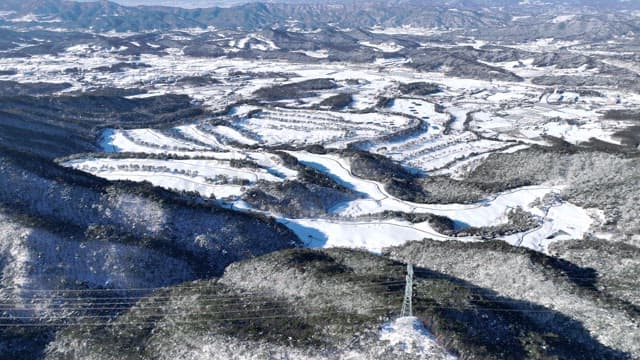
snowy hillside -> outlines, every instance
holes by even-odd
[[[507,0],[272,2],[213,8],[130,7],[107,1],[9,0],[0,3],[0,359],[640,359],[640,165],[640,33],[638,4],[630,1],[517,1]],[[401,311],[411,301],[413,313]]]

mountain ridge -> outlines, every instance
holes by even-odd
[[[513,16],[520,14],[545,14],[554,9],[591,13],[604,6],[600,3],[592,1],[569,1],[550,6],[535,2],[524,4],[509,0],[501,1],[497,3],[480,0],[458,0],[442,2],[428,1],[405,1],[362,3],[343,1],[326,3],[308,2],[300,3],[254,2],[228,7],[195,8],[191,9],[163,6],[126,6],[110,1],[81,2],[66,0],[31,0],[23,1],[9,0],[0,5],[0,11],[13,12],[4,16],[5,21],[19,23],[24,26],[52,26],[88,29],[95,31],[140,31],[214,27],[225,29],[239,29],[252,30],[295,25],[307,29],[319,28],[331,24],[346,28],[381,26],[389,27],[410,26],[430,28],[461,29],[481,29],[487,27],[506,27],[510,25]],[[619,1],[610,1],[606,7],[607,11],[629,10],[638,9],[640,5]]]

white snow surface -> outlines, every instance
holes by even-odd
[[[279,182],[283,180],[264,169],[258,169],[238,168],[230,166],[228,161],[212,159],[202,160],[165,160],[143,159],[85,159],[65,163],[66,166],[76,168],[110,180],[148,181],[156,186],[171,189],[194,191],[206,196],[214,195],[218,198],[225,198],[231,196],[240,196],[244,191],[244,186],[224,183],[226,181],[246,181],[253,184],[260,180],[275,182]],[[220,178],[226,179],[221,184],[213,181]]]
[[[560,15],[551,20],[552,23],[557,24],[569,21],[574,19],[577,16],[574,14],[570,14],[568,15]]]
[[[118,50],[78,44],[57,55],[35,55],[28,58],[0,59],[0,67],[16,70],[18,74],[2,76],[2,80],[17,80],[27,77],[33,81],[70,82],[72,91],[94,86],[133,88],[144,82],[148,93],[133,97],[146,97],[168,93],[187,94],[210,109],[219,111],[239,101],[251,98],[256,90],[276,84],[323,78],[333,79],[341,88],[318,92],[317,96],[275,104],[237,106],[223,118],[227,122],[184,123],[170,131],[147,129],[105,131],[99,143],[105,152],[128,152],[255,161],[261,168],[241,178],[249,180],[283,181],[297,177],[297,171],[286,167],[278,157],[258,147],[264,146],[321,144],[327,148],[341,149],[357,140],[365,150],[387,156],[409,169],[428,174],[461,176],[491,153],[516,151],[530,144],[545,144],[544,135],[556,136],[577,144],[594,138],[618,144],[613,134],[629,125],[618,121],[601,121],[606,110],[638,107],[640,97],[613,89],[597,89],[604,97],[582,96],[572,93],[548,94],[548,88],[530,83],[531,78],[545,74],[561,75],[596,74],[598,70],[542,68],[533,66],[533,59],[487,64],[512,71],[526,80],[518,83],[455,78],[442,72],[417,72],[406,67],[407,59],[388,58],[371,64],[327,63],[293,63],[277,60],[220,58],[208,59],[185,56],[181,49],[167,49],[166,55],[143,54],[136,61],[151,66],[128,69],[118,73],[106,73],[90,70],[122,61]],[[282,219],[313,246],[354,246],[378,251],[384,246],[427,237],[446,240],[446,236],[435,233],[425,224],[410,224],[396,219],[382,220],[367,216],[388,210],[443,215],[470,226],[491,226],[503,224],[510,208],[519,206],[543,219],[540,228],[507,238],[509,242],[543,251],[551,241],[582,237],[589,230],[592,209],[582,209],[566,202],[548,209],[531,207],[533,201],[562,190],[557,184],[521,188],[500,194],[475,204],[418,204],[402,201],[388,194],[381,184],[352,176],[348,161],[336,155],[316,155],[298,151],[290,153],[305,164],[315,167],[363,196],[358,199],[336,205],[331,211],[332,219]],[[252,186],[202,184],[202,176],[232,174],[227,170],[198,168],[198,176],[128,171],[103,171],[96,174],[112,179],[148,180],[160,186],[197,191],[205,195],[237,197]],[[443,91],[426,97],[398,95],[398,83],[428,82],[437,84]],[[341,111],[313,110],[313,106],[337,92],[351,93],[355,101],[346,109]],[[236,38],[221,36],[220,42],[234,41],[233,46],[275,49],[275,45],[256,34]],[[577,44],[549,39],[540,39],[512,47],[536,52],[552,50]],[[180,85],[166,79],[207,74],[220,82],[214,86]],[[404,28],[373,28],[376,33],[438,34],[452,30]],[[390,43],[364,43],[390,52],[399,48]],[[382,96],[396,99],[388,108],[375,107]],[[81,77],[65,71],[70,65],[88,70]],[[249,76],[236,73],[272,74],[275,69],[287,76]],[[307,55],[322,58],[329,54],[325,51],[306,51]],[[610,99],[622,97],[621,104],[612,104]],[[416,119],[422,120],[423,128],[415,129]],[[482,41],[470,41],[471,46],[482,46]],[[84,164],[91,170],[91,158]],[[568,16],[556,21],[571,21]]]
[[[361,41],[360,44],[365,46],[374,48],[383,52],[390,53],[397,52],[403,49],[404,47],[394,42],[373,43],[365,41]]]
[[[362,195],[357,199],[338,204],[330,211],[336,218],[291,219],[276,216],[279,221],[291,229],[307,246],[315,248],[345,247],[366,249],[378,253],[384,248],[426,238],[445,241],[453,238],[436,232],[428,222],[414,223],[398,219],[380,219],[374,215],[389,211],[431,214],[446,216],[461,226],[484,227],[505,224],[509,210],[518,207],[542,219],[539,226],[525,233],[511,235],[503,239],[514,245],[527,247],[545,252],[550,242],[582,238],[589,230],[593,221],[589,211],[569,203],[556,203],[546,207],[531,205],[547,196],[562,191],[562,186],[550,185],[523,187],[499,194],[475,204],[423,204],[400,200],[387,192],[383,184],[353,176],[348,160],[334,154],[316,154],[303,151],[286,151],[300,162],[328,175],[340,184]],[[173,138],[149,129],[131,130],[125,133],[121,130],[106,130],[102,138],[102,146],[108,151],[155,153],[168,153],[180,155],[205,155],[208,159],[174,160],[130,159],[100,159],[90,158],[70,161],[66,165],[112,180],[148,181],[155,185],[170,189],[195,191],[203,195],[230,200],[233,208],[239,211],[254,211],[238,199],[259,180],[273,182],[294,179],[298,172],[283,165],[280,158],[267,152],[237,148],[217,138],[221,128],[227,138],[233,136],[236,141],[249,138],[226,125],[214,127],[215,133],[202,132],[197,126],[185,125],[177,129],[198,143]],[[230,159],[252,160],[261,166],[256,169],[230,167]],[[244,185],[216,181],[221,178],[246,181]],[[456,237],[452,239],[476,242],[475,238]],[[443,161],[432,158],[430,164],[439,164]],[[454,155],[464,150],[448,150]],[[469,144],[462,142],[451,149]],[[432,155],[438,151],[427,153]]]
[[[455,360],[458,358],[450,354],[435,341],[435,337],[426,329],[420,320],[415,317],[400,317],[389,323],[384,324],[379,338],[384,341],[388,341],[391,345],[402,348],[407,353],[420,356],[421,358],[433,360]]]
[[[525,246],[545,252],[550,242],[568,239],[582,238],[589,229],[592,223],[590,214],[585,210],[569,203],[557,204],[549,208],[537,208],[530,204],[550,194],[559,192],[562,188],[557,186],[531,186],[506,192],[476,204],[421,204],[401,200],[389,194],[381,183],[360,178],[352,174],[349,161],[334,154],[315,154],[304,151],[288,151],[301,162],[327,174],[343,186],[363,195],[358,199],[339,204],[332,209],[335,219],[297,219],[279,218],[281,222],[293,230],[307,246],[316,248],[339,247],[361,248],[380,253],[383,248],[425,238],[447,241],[452,238],[438,233],[426,222],[413,224],[403,220],[368,218],[368,216],[389,211],[398,211],[408,213],[426,213],[447,216],[459,224],[478,227],[499,225],[505,223],[508,209],[520,207],[543,219],[540,226],[527,233],[508,236],[505,240],[515,245]],[[205,196],[238,199],[251,185],[219,184],[210,180],[221,176],[231,179],[244,180],[253,185],[259,180],[277,182],[297,177],[297,172],[284,166],[279,157],[263,152],[242,150],[218,142],[217,145],[233,151],[217,152],[195,147],[193,151],[175,150],[185,154],[206,154],[215,158],[204,160],[101,159],[89,159],[70,161],[67,165],[113,180],[149,181],[155,185],[171,189],[195,191]],[[107,149],[120,151],[153,152],[155,148],[136,144],[119,131],[105,131],[103,146]],[[152,131],[140,130],[133,134],[144,139],[155,139],[167,146],[180,148],[190,144],[182,140],[167,139]],[[239,169],[228,166],[228,159],[252,159],[264,168],[255,169]],[[180,127],[184,133],[194,135],[196,127]],[[476,241],[472,238],[455,238],[464,241]],[[205,141],[208,137],[200,137],[200,141]]]
[[[316,110],[266,109],[251,117],[245,117],[235,122],[236,127],[254,135],[252,136],[260,143],[266,145],[281,145],[286,144],[297,145],[321,144],[331,147],[345,147],[347,143],[358,140],[374,138],[388,134],[403,128],[410,124],[410,120],[403,116],[372,113],[367,114]],[[243,110],[236,110],[235,113],[241,114]]]
[[[340,221],[320,219],[288,219],[280,221],[291,229],[309,248],[326,248],[343,247],[367,250],[376,253],[380,253],[384,247],[401,246],[407,242],[426,238],[443,240],[448,238],[434,231],[428,223],[412,224],[406,221],[397,220],[349,221]]]
[[[367,196],[340,205],[333,209],[334,213],[343,219],[352,219],[386,211],[399,211],[409,213],[427,213],[446,216],[459,223],[475,227],[495,226],[505,223],[507,212],[512,208],[520,207],[544,219],[541,226],[528,233],[513,235],[504,239],[515,245],[524,246],[540,251],[546,251],[548,245],[552,242],[565,239],[581,239],[588,231],[593,221],[587,210],[569,203],[556,204],[547,209],[530,205],[535,201],[562,190],[561,186],[533,186],[520,188],[502,193],[476,204],[426,204],[414,203],[398,199],[389,194],[380,183],[359,178],[351,174],[350,167],[346,160],[333,155],[322,155],[303,152],[289,152],[303,163],[326,173],[343,185]],[[308,219],[286,219],[285,224],[290,228],[310,247],[342,247],[365,248],[378,253],[385,246],[401,245],[408,241],[425,239],[446,240],[452,238],[438,233],[426,223],[413,224],[398,220],[373,220],[369,221]],[[471,238],[455,238],[459,240],[475,241]]]

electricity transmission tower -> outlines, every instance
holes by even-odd
[[[411,264],[407,264],[407,272],[406,279],[405,294],[402,307],[402,317],[409,316],[413,316],[412,310],[413,276],[413,267]]]

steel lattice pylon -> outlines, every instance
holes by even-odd
[[[405,294],[402,307],[402,316],[413,316],[412,307],[413,280],[413,267],[411,264],[407,264],[407,272],[406,279]]]

